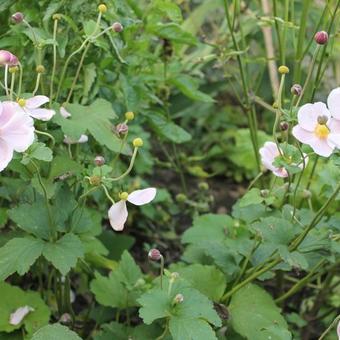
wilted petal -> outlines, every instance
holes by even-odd
[[[50,109],[45,109],[41,108],[43,109],[30,109],[28,112],[33,118],[38,119],[43,121],[47,121],[51,119],[55,114],[55,111]]]
[[[340,121],[340,87],[333,89],[330,93],[327,100],[327,103],[329,110],[334,118],[339,119]]]
[[[108,212],[108,215],[110,223],[112,227],[115,231],[122,231],[123,229],[128,216],[128,213],[126,205],[126,201],[122,200],[112,205]]]
[[[15,326],[21,323],[25,316],[31,312],[35,309],[29,306],[24,306],[17,309],[17,310],[10,315],[10,319],[9,322],[10,324]]]
[[[304,105],[299,109],[298,114],[298,121],[300,126],[304,129],[308,131],[312,132],[316,129],[315,128],[318,123],[318,117],[321,116],[325,116],[329,119],[331,115],[327,108],[325,104],[321,102],[316,102],[318,103],[311,104],[309,103]]]
[[[0,139],[0,171],[4,170],[7,166],[11,160],[13,156],[13,149],[12,149],[8,146],[9,145]]]
[[[131,203],[135,205],[140,206],[151,202],[155,197],[157,192],[156,188],[148,188],[146,189],[133,191],[131,194],[130,193],[127,200]]]
[[[60,107],[60,113],[63,118],[67,118],[71,117],[71,115],[64,107]]]
[[[49,102],[49,98],[47,96],[39,95],[25,100],[25,107],[28,109],[34,109],[38,108],[42,105],[48,102]]]

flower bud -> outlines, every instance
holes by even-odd
[[[320,31],[315,34],[314,39],[315,40],[317,44],[322,45],[326,44],[328,41],[328,33],[325,31]]]
[[[206,191],[209,190],[209,186],[207,182],[200,182],[199,185],[199,189],[202,190]]]
[[[53,15],[52,18],[54,20],[61,20],[62,19],[62,15],[58,13],[57,13]]]
[[[310,199],[312,197],[312,193],[309,191],[310,190],[304,189],[302,193],[302,197],[306,199]]]
[[[42,65],[37,65],[36,70],[36,72],[40,74],[45,73],[45,67]]]
[[[99,176],[91,176],[89,180],[90,184],[94,186],[99,186],[101,183],[101,177]]]
[[[281,131],[287,131],[289,128],[289,123],[285,121],[283,121],[280,123],[280,127]]]
[[[261,190],[260,193],[261,197],[266,198],[269,196],[269,190],[265,189]]]
[[[178,294],[174,297],[173,302],[173,304],[179,304],[183,302],[184,300],[184,296],[182,294]]]
[[[10,74],[18,72],[19,68],[18,66],[11,66],[12,67],[9,67],[8,71],[10,72],[8,73],[12,73]]]
[[[107,11],[107,6],[104,4],[100,4],[98,7],[98,11],[103,14],[104,13]]]
[[[289,68],[287,66],[283,65],[282,65],[278,68],[278,72],[281,74],[285,74],[289,73]]]
[[[120,23],[118,22],[116,22],[112,24],[112,30],[117,33],[119,33],[123,31],[123,25]]]
[[[179,274],[178,272],[173,272],[172,274],[171,272],[170,279],[172,281],[174,281],[178,279],[180,275]]]
[[[134,119],[134,113],[130,111],[128,112],[126,112],[125,115],[126,120],[130,121]]]
[[[127,134],[129,129],[127,124],[123,123],[118,124],[115,128],[115,130],[119,135],[123,135]]]
[[[18,59],[15,55],[10,52],[6,50],[0,50],[0,66],[8,65],[9,66],[14,66],[18,65]]]
[[[66,313],[62,314],[59,321],[61,321],[59,322],[66,325],[71,324],[72,320],[72,318],[70,314]]]
[[[103,156],[97,155],[94,160],[94,162],[97,166],[101,166],[105,164],[105,158]]]
[[[180,193],[176,195],[176,201],[179,203],[183,203],[187,200],[187,196],[185,194],[181,193]]]
[[[133,141],[133,146],[137,148],[138,147],[142,147],[143,145],[143,140],[140,138],[135,138]]]
[[[291,93],[296,96],[300,96],[302,92],[302,86],[299,84],[294,84],[291,88]]]
[[[159,250],[154,248],[155,249],[151,249],[148,254],[148,258],[153,261],[159,261],[162,257],[162,255]]]
[[[24,17],[23,13],[19,12],[14,13],[11,17],[12,22],[13,22],[17,24],[21,23],[24,19]]]

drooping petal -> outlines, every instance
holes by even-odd
[[[47,96],[39,95],[37,96],[35,96],[26,100],[25,101],[25,107],[30,110],[32,109],[36,109],[40,107],[42,105],[48,102],[49,102],[49,98]]]
[[[48,121],[55,115],[55,111],[50,109],[41,109],[37,108],[39,109],[32,109],[28,110],[28,112],[33,118],[38,119],[44,121]]]
[[[67,118],[71,117],[71,113],[69,113],[63,106],[61,107],[60,108],[60,113],[63,118]]]
[[[332,153],[334,149],[334,146],[330,146],[328,142],[327,143],[328,138],[326,139],[321,139],[315,138],[308,143],[314,151],[317,154],[324,157],[329,157]]]
[[[127,200],[131,203],[138,206],[144,205],[151,202],[155,197],[157,192],[156,188],[148,188],[146,189],[133,191],[131,194],[130,193]]]
[[[318,122],[318,117],[321,116],[325,116],[330,119],[331,115],[325,104],[321,102],[316,102],[318,103],[311,104],[309,103],[304,105],[299,109],[298,114],[298,122],[301,127],[306,130],[312,132],[314,131],[316,126]]]
[[[314,133],[306,130],[299,125],[297,125],[293,127],[292,132],[293,136],[299,141],[305,144],[309,144],[311,140],[315,139],[316,137]]]
[[[115,231],[122,231],[123,229],[128,216],[128,213],[126,205],[126,201],[122,200],[112,205],[108,212],[108,215],[110,223],[112,227]]]
[[[33,311],[35,309],[29,306],[24,306],[17,309],[17,310],[10,315],[9,323],[15,326],[21,323],[22,321],[26,316],[28,314]]]
[[[10,148],[7,144],[7,143],[0,139],[0,172],[6,168],[9,163],[12,159],[13,155],[13,149]]]
[[[327,99],[327,104],[330,112],[333,117],[340,120],[340,87],[333,89],[330,93]]]

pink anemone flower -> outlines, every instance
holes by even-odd
[[[321,156],[328,157],[332,154],[333,150],[340,147],[340,122],[330,116],[332,115],[324,103],[320,102],[312,104],[306,104],[301,107],[298,112],[298,125],[294,126],[292,132],[295,138],[301,142],[308,145],[313,149],[315,153]],[[331,101],[333,105],[332,99]]]
[[[50,109],[40,108],[42,105],[49,102],[49,98],[46,96],[41,95],[37,95],[28,99],[19,99],[18,102],[18,107],[23,111],[28,114],[32,117],[43,121],[48,121],[55,115],[55,111]]]
[[[278,177],[282,177],[283,178],[288,177],[288,173],[286,169],[282,167],[277,167],[273,165],[274,162],[277,157],[280,156],[280,152],[275,142],[266,142],[262,148],[260,148],[259,152],[261,156],[261,161],[265,168],[273,172],[274,175]],[[304,155],[305,164],[302,163],[298,165],[301,169],[302,169],[304,165],[306,166],[308,162],[308,157],[306,154],[302,154]]]
[[[124,229],[124,225],[127,219],[128,215],[127,207],[126,205],[126,201],[138,206],[144,205],[150,203],[155,197],[157,192],[156,188],[148,188],[146,189],[133,191],[133,192],[129,194],[127,193],[123,193],[120,195],[121,199],[120,201],[112,205],[108,212],[108,216],[112,227],[115,231],[121,231]]]
[[[4,170],[12,159],[14,151],[19,152],[25,152],[34,140],[34,130],[33,119],[26,114],[17,113],[15,103],[6,101],[1,103],[0,104],[0,171]]]
[[[8,65],[9,66],[15,66],[19,64],[18,58],[13,54],[10,52],[6,50],[0,50],[0,66]]]

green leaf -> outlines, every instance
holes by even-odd
[[[182,92],[184,95],[193,100],[198,101],[207,102],[205,103],[210,103],[214,102],[214,99],[208,95],[198,90],[198,85],[199,87],[197,80],[187,75],[178,75],[175,77],[170,79],[170,83],[178,88],[178,90]]]
[[[50,311],[49,309],[41,298],[39,293],[31,291],[24,291],[18,287],[16,287],[4,282],[0,282],[0,290],[1,294],[0,305],[0,331],[11,332],[24,326],[27,332],[31,334],[49,322],[50,315]],[[34,311],[32,311],[24,317],[22,321],[16,326],[9,324],[10,315],[19,308],[24,306],[28,306],[34,309]]]
[[[217,340],[215,333],[209,325],[208,323],[203,320],[199,319],[183,319],[179,317],[172,317],[169,323],[170,332],[174,340],[181,340],[185,339],[198,340]]]
[[[153,129],[161,136],[177,144],[185,143],[191,139],[191,135],[185,130],[179,126],[168,120],[160,114],[156,113],[148,112],[146,116],[150,123]]]
[[[260,190],[257,188],[253,188],[250,190],[240,199],[239,204],[240,208],[243,208],[250,205],[255,204],[259,204],[263,202],[264,200],[264,199],[261,195]]]
[[[93,63],[90,64],[85,66],[84,69],[84,76],[83,91],[83,95],[84,97],[88,97],[89,94],[92,86],[94,83],[97,75],[96,70],[96,65]]]
[[[8,212],[10,219],[16,223],[19,228],[40,238],[48,240],[50,235],[49,226],[49,219],[45,203],[41,201],[37,201],[32,204],[22,204],[12,209]]]
[[[76,235],[72,234],[67,234],[54,243],[46,243],[43,252],[43,256],[49,261],[60,271],[62,275],[66,275],[70,270],[72,268],[76,266],[78,259],[84,257],[84,248],[80,239]]]
[[[133,289],[133,287],[136,283],[138,279],[142,277],[142,273],[140,269],[137,265],[132,257],[129,253],[128,251],[124,251],[118,268],[117,270],[117,274],[119,277],[120,281],[126,285],[129,289]]]
[[[229,308],[232,326],[236,332],[248,339],[257,340],[269,339],[282,340],[289,340],[293,338],[290,333],[286,322],[280,313],[280,309],[275,304],[271,296],[263,289],[253,284],[249,284],[241,289],[233,295]]]
[[[68,328],[60,324],[56,323],[57,324],[49,325],[45,326],[37,331],[37,332],[33,334],[33,336],[31,340],[63,340],[81,340],[81,339],[76,333],[72,331]]]
[[[190,33],[183,30],[180,25],[179,25],[175,23],[168,23],[164,24],[159,22],[154,24],[150,25],[147,26],[147,30],[152,33],[164,39],[167,39],[177,43],[179,43],[191,45],[196,45],[197,43],[197,39]]]
[[[205,295],[211,300],[218,302],[224,293],[226,286],[226,279],[224,274],[214,266],[203,265],[199,264],[195,264],[183,267],[178,267],[174,266],[174,271],[178,272],[180,275],[182,277],[190,283],[192,287],[196,289],[200,292]]]
[[[32,144],[28,150],[24,154],[24,156],[21,162],[26,165],[30,163],[31,159],[36,159],[42,161],[48,162],[52,161],[53,157],[52,150],[45,145],[46,144],[39,142],[35,142],[37,143]]]
[[[3,246],[0,250],[0,280],[2,281],[15,272],[21,275],[25,274],[42,253],[44,245],[44,241],[37,239],[28,237],[26,238],[13,238]]]
[[[53,180],[62,175],[69,174],[67,173],[74,174],[79,174],[82,170],[82,166],[78,163],[70,159],[69,156],[57,155],[53,160],[51,164],[51,168],[49,176],[50,180]]]
[[[0,229],[4,227],[6,224],[8,220],[8,212],[7,208],[0,208]]]
[[[112,107],[111,103],[103,99],[98,99],[88,106],[85,106],[77,104],[68,104],[66,107],[67,111],[71,113],[72,117],[66,119],[59,115],[54,115],[54,121],[60,125],[65,135],[69,136],[73,139],[78,140],[82,134],[89,132],[100,144],[105,146],[115,152],[120,152],[122,142],[112,130],[112,125],[111,120],[115,119],[116,115]],[[130,150],[126,147],[121,151],[125,154],[129,154]]]

